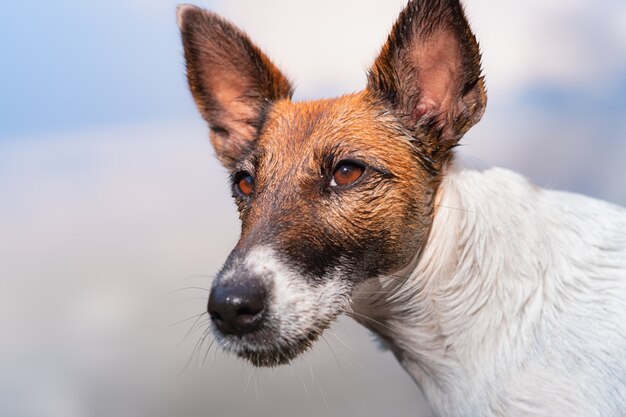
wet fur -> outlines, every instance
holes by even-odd
[[[419,261],[397,274],[405,278],[381,277],[362,284],[353,293],[355,318],[380,335],[421,388],[436,414],[446,416],[624,416],[626,406],[626,209],[580,195],[539,189],[517,174],[499,168],[473,169],[455,161],[448,169],[438,195],[432,229]]]
[[[291,102],[292,85],[246,35],[221,17],[193,6],[181,6],[178,13],[191,92],[211,130],[211,140],[219,159],[230,172],[242,224],[240,239],[212,285],[262,285],[271,293],[261,329],[241,336],[215,333],[222,347],[262,367],[287,363],[310,347],[339,314],[346,312],[379,335],[417,382],[438,416],[622,416],[626,407],[626,210],[581,196],[538,189],[518,175],[502,169],[469,169],[458,161],[453,150],[464,133],[481,119],[487,103],[479,49],[458,0],[411,0],[405,8],[369,72],[366,90],[327,101]],[[341,161],[357,161],[364,169],[363,175],[348,187],[330,187],[333,172]],[[243,173],[255,179],[251,195],[238,193],[236,183]]]

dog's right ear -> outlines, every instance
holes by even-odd
[[[262,126],[268,107],[272,101],[292,97],[292,87],[288,80],[259,48],[255,46],[245,34],[233,25],[217,15],[191,5],[180,5],[177,10],[177,18],[182,37],[187,70],[187,77],[192,94],[201,114],[208,123],[211,130],[210,136],[217,155],[223,165],[232,170],[237,161],[249,150],[254,143]]]

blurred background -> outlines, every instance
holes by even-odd
[[[193,317],[204,311],[209,283],[237,239],[239,226],[223,169],[217,164],[207,138],[207,127],[196,112],[186,84],[181,46],[175,20],[174,0],[42,1],[0,1],[0,276],[0,415],[9,417],[190,416],[430,416],[417,388],[388,352],[379,349],[374,337],[347,319],[340,320],[311,351],[290,366],[260,371],[219,351],[204,334],[206,323]],[[484,120],[463,139],[462,153],[521,172],[539,185],[584,193],[624,205],[626,199],[626,3],[622,0],[542,0],[516,1],[467,0],[467,13],[481,43],[490,101]],[[310,3],[285,0],[198,0],[198,4],[218,12],[238,23],[297,84],[296,99],[312,99],[357,91],[364,86],[366,73],[405,0],[318,0]]]

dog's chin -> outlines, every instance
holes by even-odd
[[[308,329],[297,332],[291,331],[288,337],[266,328],[244,336],[227,336],[216,333],[216,337],[223,349],[234,354],[239,357],[248,361],[253,365],[259,367],[274,367],[287,364],[311,348],[324,331],[334,320],[336,316],[318,322]]]
[[[247,347],[243,347],[235,350],[236,355],[247,360],[253,365],[259,367],[274,367],[288,364],[294,359],[308,350],[319,337],[321,333],[317,332],[311,332],[295,340],[291,340],[283,343],[257,349],[251,349]]]

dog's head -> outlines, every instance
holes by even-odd
[[[208,308],[217,338],[223,347],[259,365],[284,364],[306,349],[349,304],[353,287],[367,279],[395,272],[409,264],[425,243],[432,220],[434,195],[451,151],[463,134],[482,117],[486,103],[478,46],[457,0],[423,0],[410,2],[400,16],[369,73],[366,90],[331,100],[292,103],[290,82],[241,31],[217,15],[192,6],[180,6],[178,14],[191,90],[199,110],[210,126],[210,139],[221,162],[231,173],[232,187],[242,223],[241,238],[213,283]]]

